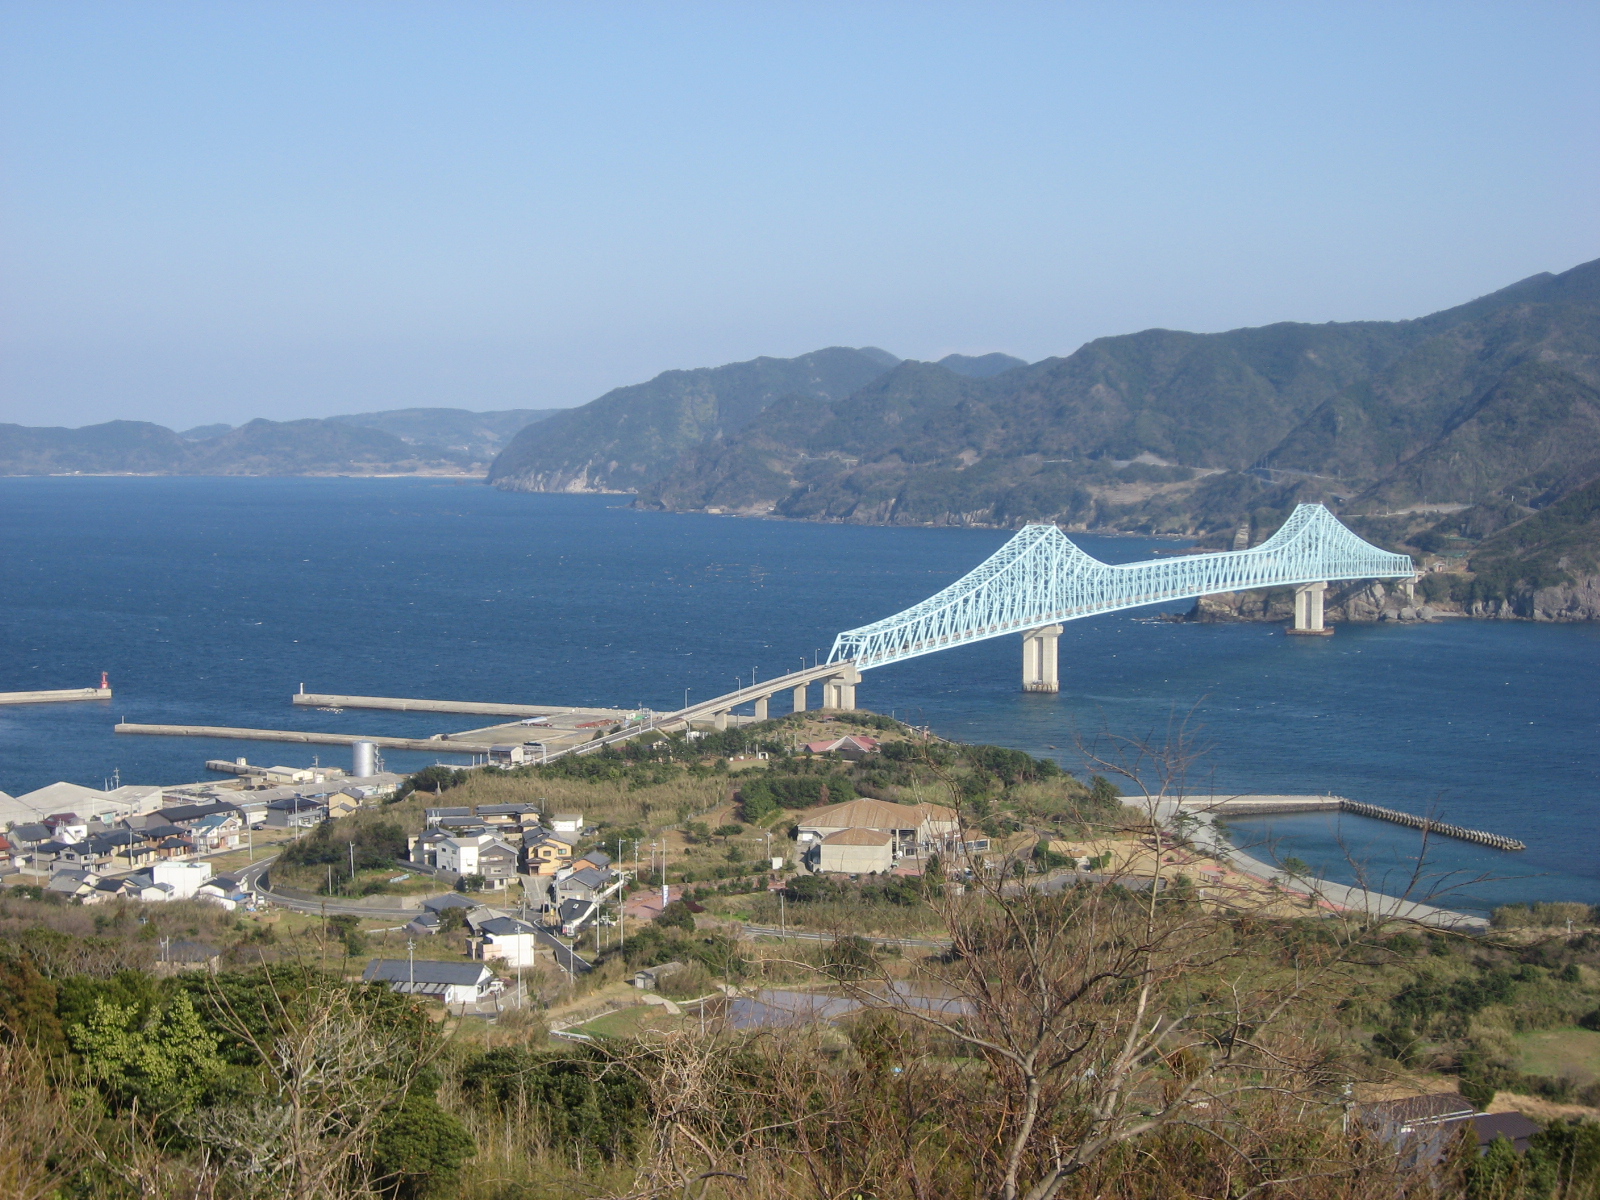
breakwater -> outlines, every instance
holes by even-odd
[[[113,693],[109,685],[105,687],[11,692],[0,692],[0,705],[14,705],[86,701],[110,699]]]
[[[1454,838],[1505,851],[1521,851],[1527,849],[1523,842],[1505,836],[1432,820],[1409,813],[1337,796],[1247,795],[1187,796],[1178,807],[1223,817],[1240,817],[1324,811],[1338,811],[1403,825],[1427,833]]]
[[[1505,851],[1521,851],[1527,848],[1522,841],[1485,831],[1466,828],[1371,804],[1346,799],[1342,801],[1341,810],[1359,815],[1404,825],[1426,833],[1450,837]]]

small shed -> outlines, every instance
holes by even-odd
[[[632,977],[633,986],[639,989],[653,991],[658,987],[661,980],[684,970],[685,964],[679,961],[670,961],[659,965],[639,970]]]

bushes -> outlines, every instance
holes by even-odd
[[[857,791],[849,778],[841,774],[769,774],[743,781],[738,796],[743,821],[753,823],[781,808],[804,809],[842,802],[857,798]]]
[[[1492,926],[1501,929],[1530,928],[1565,928],[1569,922],[1574,925],[1589,925],[1600,923],[1600,911],[1594,906],[1572,902],[1537,902],[1532,904],[1512,904],[1495,909],[1492,915]]]

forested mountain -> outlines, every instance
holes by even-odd
[[[490,477],[497,487],[526,491],[635,491],[669,469],[681,454],[707,440],[738,433],[779,397],[798,394],[821,402],[840,401],[899,363],[897,358],[879,349],[832,347],[791,359],[761,358],[714,368],[668,371],[643,384],[618,388],[582,407],[562,412],[517,436],[495,462]]]
[[[376,412],[333,416],[329,420],[381,430],[411,444],[441,447],[461,452],[485,461],[491,460],[521,431],[564,410],[558,409],[519,409],[477,412],[456,408],[408,408]]]
[[[1468,548],[1600,478],[1600,261],[1558,275],[1542,274],[1454,309],[1411,321],[1276,325],[1209,335],[1157,330],[1096,340],[1073,354],[975,379],[938,364],[904,362],[842,400],[793,395],[772,404],[740,431],[706,440],[639,495],[640,506],[870,523],[1015,525],[1052,519],[1070,528],[1182,534],[1224,544],[1248,521],[1258,540],[1298,501],[1324,500],[1354,525],[1394,546]]]
[[[0,475],[77,474],[215,474],[260,475],[428,473],[460,474],[482,469],[488,458],[437,446],[410,445],[392,434],[335,420],[254,421],[208,438],[193,439],[148,422],[115,421],[76,429],[0,425]]]

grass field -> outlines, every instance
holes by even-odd
[[[650,1005],[637,1005],[613,1012],[577,1027],[572,1031],[602,1037],[632,1037],[640,1034],[648,1023],[666,1018],[665,1009]]]
[[[1518,1048],[1518,1067],[1523,1073],[1563,1077],[1580,1084],[1588,1084],[1600,1080],[1600,1032],[1569,1028],[1520,1034],[1515,1038]]]

